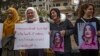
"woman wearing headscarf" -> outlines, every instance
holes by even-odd
[[[39,23],[40,22],[38,14],[35,8],[33,7],[28,7],[25,12],[25,14],[26,20],[23,22],[28,23]],[[44,56],[44,50],[42,49],[28,49],[27,51],[26,49],[27,56]]]
[[[19,20],[19,17],[17,12],[15,8],[10,7],[7,11],[7,18],[4,22],[3,31],[2,46],[2,56],[20,56],[18,51],[13,50],[14,44],[14,35],[15,31],[14,33],[15,22],[16,24]]]
[[[28,7],[25,12],[25,19],[27,19],[23,22],[32,23],[39,23],[39,17],[37,12],[35,8],[33,7]]]

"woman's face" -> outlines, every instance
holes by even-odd
[[[53,20],[57,20],[57,15],[56,11],[52,10],[51,12],[51,16]]]
[[[8,17],[11,18],[14,16],[12,11],[10,10],[8,10]]]
[[[60,42],[60,38],[59,33],[56,33],[55,42],[58,43]]]
[[[93,6],[90,5],[85,11],[84,9],[85,14],[89,16],[93,16],[94,9],[93,11]]]
[[[34,18],[34,12],[30,9],[28,10],[27,11],[27,18],[30,19]]]
[[[90,26],[88,24],[85,29],[85,37],[90,38],[92,37],[92,31]]]

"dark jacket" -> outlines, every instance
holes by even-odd
[[[9,35],[11,36],[5,37],[2,39],[2,48],[5,50],[2,50],[2,56],[20,56],[20,52],[16,50],[13,50],[14,46],[14,42],[15,38],[14,35]]]
[[[70,36],[73,32],[73,26],[71,22],[67,19],[66,20],[66,16],[61,16],[60,20],[60,24],[57,24],[53,22],[53,20],[50,21],[50,28],[51,32],[54,30],[61,31],[62,30],[66,30],[66,33],[64,37],[64,49],[65,47],[64,51],[67,52],[71,52],[71,43]]]

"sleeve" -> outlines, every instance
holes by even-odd
[[[69,36],[73,34],[73,28],[74,28],[72,23],[71,23],[67,18],[65,23],[67,23],[64,25],[68,25],[65,27],[67,28],[66,33],[67,36]]]
[[[98,20],[98,29],[100,32],[100,20]]]
[[[97,27],[98,35],[96,36],[100,37],[100,20],[97,20]]]
[[[76,20],[74,28],[74,38],[77,45],[78,45],[78,32],[77,29],[78,31],[77,26],[78,20]]]

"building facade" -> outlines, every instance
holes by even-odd
[[[63,13],[68,13],[72,11],[71,1],[72,2],[71,0],[52,0],[52,7],[50,8],[57,8]]]
[[[52,3],[50,2],[53,0],[32,0],[29,2],[30,6],[32,6],[38,9],[43,9],[47,11],[49,11]]]

